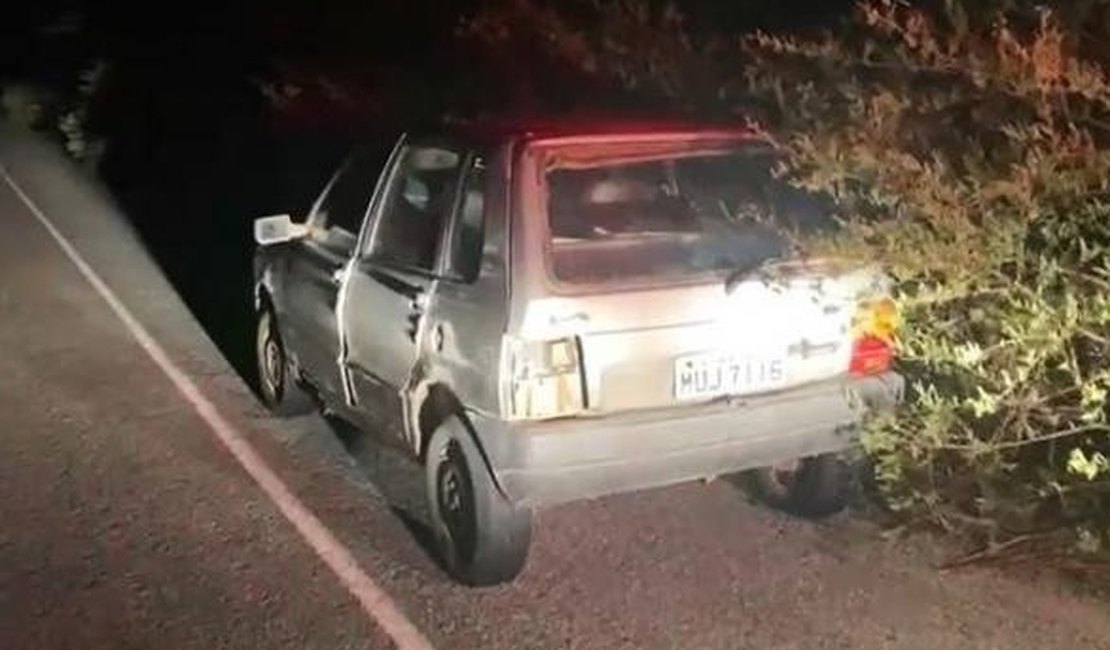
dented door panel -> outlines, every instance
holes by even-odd
[[[434,283],[429,277],[386,268],[363,261],[354,264],[347,281],[344,312],[345,341],[344,366],[349,378],[352,405],[388,437],[405,438],[402,393],[408,383],[419,354],[418,347],[424,338],[425,308]]]
[[[387,436],[412,441],[415,427],[411,423],[410,397],[415,378],[423,374],[422,351],[427,339],[428,319],[438,283],[444,226],[455,203],[458,179],[465,155],[448,144],[426,141],[404,143],[394,158],[387,183],[382,186],[383,193],[375,200],[373,228],[365,228],[358,258],[351,263],[344,286],[341,312],[344,346],[339,363],[347,379],[348,403]]]

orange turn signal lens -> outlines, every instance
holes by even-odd
[[[893,341],[900,325],[900,317],[897,304],[890,296],[862,303],[857,312],[855,320],[855,334],[857,338],[864,337],[872,337],[889,342]]]
[[[900,325],[900,316],[897,304],[890,296],[861,302],[855,316],[853,330],[854,340],[849,372],[858,376],[884,373],[892,367],[894,359],[894,340]]]

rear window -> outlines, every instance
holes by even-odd
[[[684,280],[697,276],[727,275],[786,253],[785,229],[805,232],[833,226],[824,202],[774,177],[772,152],[764,147],[738,145],[731,149],[712,149],[701,153],[687,149],[610,160],[592,159],[584,163],[548,166],[546,175],[550,262],[555,278],[564,283],[615,283]]]

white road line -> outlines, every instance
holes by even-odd
[[[225,419],[194,383],[170,358],[164,349],[132,314],[113,291],[85,260],[71,243],[45,215],[12,177],[4,165],[0,163],[0,171],[7,183],[101,297],[105,300],[137,342],[158,366],[226,448],[360,604],[362,608],[391,638],[401,650],[432,650],[432,645],[414,624],[406,618],[397,605],[359,565],[353,555],[317,517],[299,500],[240,432]]]

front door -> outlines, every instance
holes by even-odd
[[[285,287],[287,312],[286,321],[290,345],[300,369],[325,396],[333,399],[344,394],[337,361],[340,349],[336,316],[337,299],[343,270],[355,252],[359,230],[368,209],[376,184],[384,166],[381,150],[366,147],[353,153],[335,175],[315,204],[309,217],[310,235],[298,242],[291,259]]]
[[[459,182],[465,155],[452,147],[416,144],[404,146],[379,207],[372,231],[364,234],[363,251],[352,266],[341,298],[340,323],[344,335],[343,366],[350,393],[349,400],[358,413],[387,435],[402,437],[406,435],[404,394],[420,352],[427,312],[437,287],[444,230],[457,201]]]

